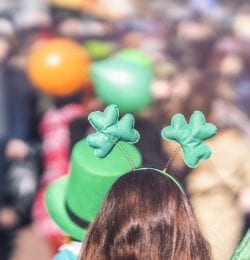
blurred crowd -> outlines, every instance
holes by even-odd
[[[169,124],[172,116],[176,113],[183,113],[188,119],[194,110],[202,110],[209,122],[213,122],[219,129],[217,136],[209,142],[213,155],[211,161],[205,162],[198,169],[192,170],[186,168],[178,156],[174,159],[172,167],[185,186],[198,219],[205,236],[211,244],[215,259],[227,259],[249,226],[248,217],[250,210],[250,151],[248,143],[250,136],[250,6],[247,1],[205,0],[174,1],[160,0],[149,1],[145,0],[107,0],[65,1],[59,0],[13,1],[8,0],[0,2],[0,201],[0,242],[0,259],[7,259],[15,254],[15,238],[21,228],[32,225],[42,238],[48,241],[48,258],[69,238],[51,224],[43,205],[44,190],[55,178],[68,173],[71,149],[76,142],[90,132],[86,116],[90,111],[98,110],[104,106],[103,101],[95,95],[94,87],[89,83],[77,92],[63,97],[53,96],[38,90],[29,78],[28,71],[29,55],[34,49],[51,40],[60,37],[74,40],[84,48],[94,62],[107,59],[123,49],[138,50],[148,57],[147,64],[153,72],[154,79],[151,87],[153,102],[142,110],[136,112],[138,128],[151,130],[145,136],[146,141],[140,146],[146,162],[163,164],[169,156],[174,153],[175,148],[154,138],[163,126]]]

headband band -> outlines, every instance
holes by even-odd
[[[182,186],[176,178],[164,171],[154,168],[137,168],[139,169],[135,169],[134,171],[145,170],[152,170],[160,173],[164,175],[173,181],[175,184],[183,194],[185,194],[184,189],[183,190]]]
[[[182,147],[183,154],[183,158],[187,166],[191,168],[197,167],[201,159],[208,159],[211,155],[211,149],[203,142],[216,134],[217,130],[216,126],[210,123],[207,123],[204,114],[200,111],[194,111],[188,123],[182,114],[177,114],[172,117],[171,125],[164,127],[161,132],[163,139],[170,141],[176,141],[180,146],[168,162],[163,171],[155,168],[143,168],[135,169],[133,160],[122,146],[117,142],[122,141],[132,144],[136,143],[139,139],[140,135],[134,127],[135,121],[133,115],[129,114],[125,114],[119,121],[119,108],[115,105],[110,105],[102,112],[96,111],[91,113],[88,117],[90,124],[96,129],[96,133],[92,134],[87,137],[88,144],[93,148],[96,156],[102,158],[108,155],[116,144],[126,157],[133,171],[150,169],[158,172],[164,175],[173,181],[182,193],[185,194],[184,190],[178,180],[168,173],[166,171],[168,167],[179,151]]]

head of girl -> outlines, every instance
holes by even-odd
[[[210,253],[209,246],[201,234],[197,223],[185,193],[176,184],[173,180],[158,171],[150,169],[136,170],[125,175],[119,178],[114,184],[107,195],[96,218],[89,228],[83,244],[80,259],[89,260],[139,260],[143,259],[150,260],[164,260],[168,259],[175,260],[199,260],[203,260],[210,259]]]

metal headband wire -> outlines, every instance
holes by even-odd
[[[117,144],[116,144],[119,150],[124,154],[128,161],[133,171],[134,169],[135,171],[136,167],[132,157],[130,156],[126,150],[119,141]]]
[[[167,172],[168,167],[169,167],[176,156],[181,149],[181,145],[180,147],[179,145],[173,154],[168,161],[164,169],[162,170],[154,168],[136,168],[135,164],[132,158],[119,141],[117,144],[116,144],[119,150],[124,154],[128,161],[133,171],[144,170],[153,170],[158,172],[164,175],[173,181],[175,184],[183,194],[185,194],[184,190],[182,186],[176,178],[168,173]]]
[[[137,168],[139,169],[135,169],[134,171],[145,170],[151,170],[156,171],[164,175],[173,181],[175,184],[183,194],[185,194],[184,190],[182,186],[176,178],[168,173],[159,169],[153,168]]]
[[[168,170],[172,163],[175,158],[180,151],[181,149],[181,145],[178,145],[177,147],[171,156],[168,160],[163,170],[165,172]]]

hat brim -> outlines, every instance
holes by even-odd
[[[47,210],[49,214],[53,220],[58,226],[72,238],[77,240],[82,241],[86,233],[86,230],[80,227],[71,220],[67,213],[65,205],[65,199],[66,189],[69,177],[67,176],[63,176],[50,185],[49,186],[46,191],[45,196],[45,203]]]

